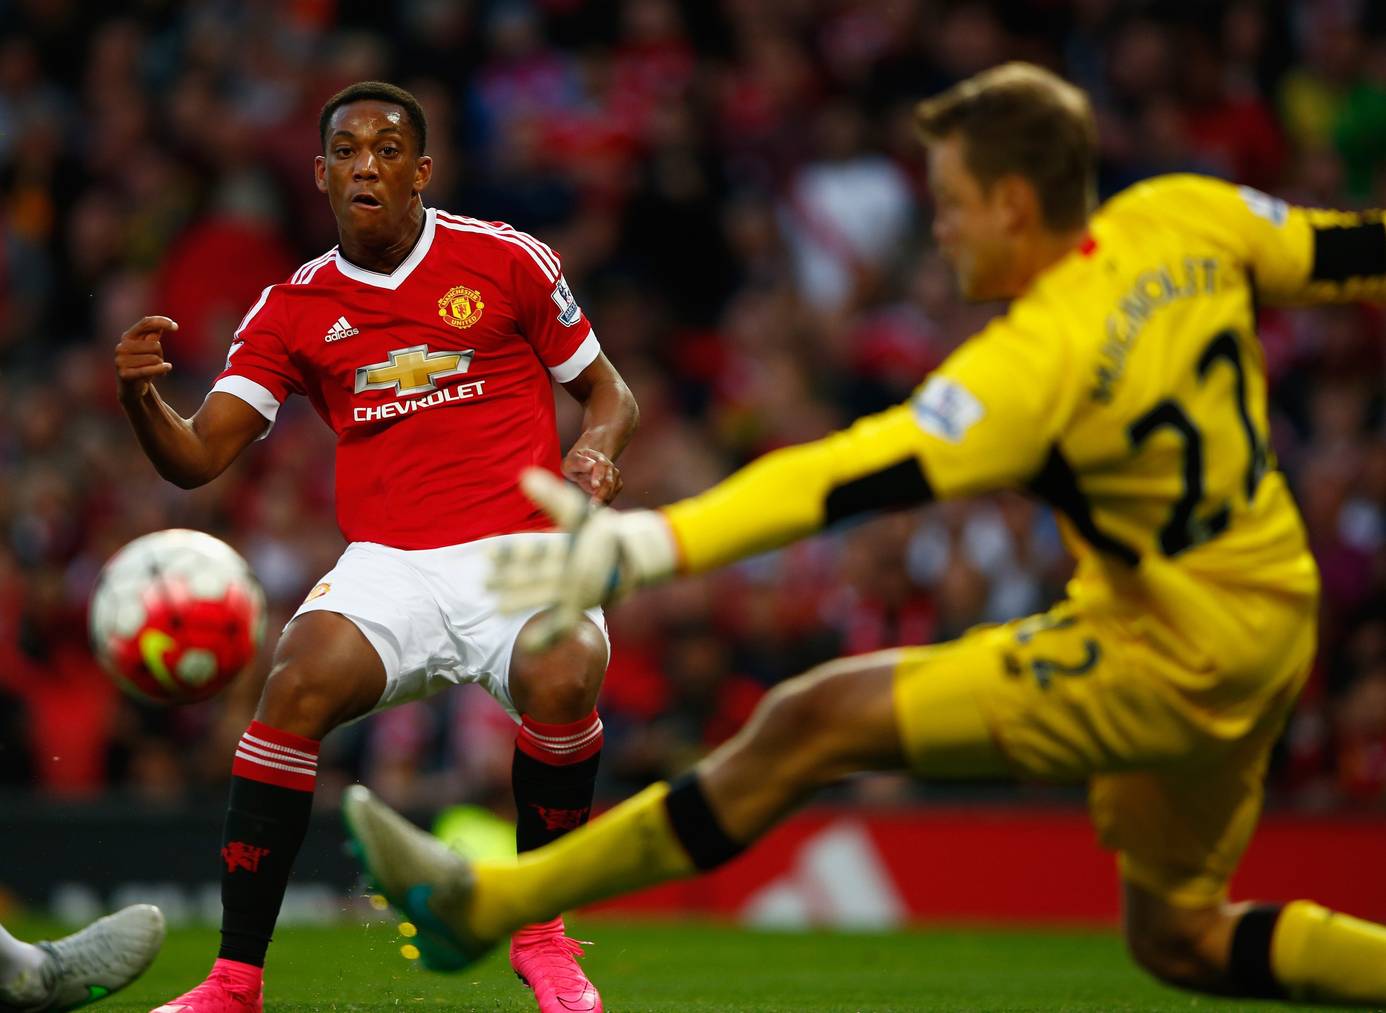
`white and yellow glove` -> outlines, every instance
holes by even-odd
[[[492,569],[488,584],[501,612],[512,613],[538,608],[550,609],[539,621],[527,627],[519,645],[526,650],[542,650],[573,629],[587,608],[613,603],[636,588],[665,580],[677,571],[678,552],[674,536],[663,516],[652,510],[617,511],[591,502],[590,497],[545,469],[528,468],[520,478],[521,490],[571,536],[566,539],[544,539],[521,545],[503,545],[491,551]]]

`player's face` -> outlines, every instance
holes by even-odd
[[[418,155],[416,139],[403,108],[391,103],[369,100],[347,103],[336,110],[329,121],[325,154],[316,158],[315,173],[318,189],[327,195],[342,236],[365,246],[391,246],[407,234],[412,243],[417,225],[416,197],[425,187],[431,174],[431,158]]]
[[[1013,219],[1008,206],[1000,197],[1000,187],[984,188],[966,165],[964,142],[960,135],[956,134],[930,144],[928,149],[929,183],[935,203],[933,234],[943,256],[955,270],[963,298],[979,301],[1011,296],[1007,283],[1014,255],[1012,247]]]

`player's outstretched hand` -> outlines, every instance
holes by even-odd
[[[597,450],[583,447],[574,447],[563,460],[562,471],[565,477],[579,488],[588,493],[594,503],[609,504],[620,491],[623,485],[619,469],[611,459]]]
[[[612,602],[637,587],[663,580],[675,572],[678,556],[672,532],[659,512],[649,510],[617,511],[593,503],[590,496],[544,469],[530,468],[521,477],[521,489],[572,536],[567,539],[544,539],[521,545],[506,544],[492,551],[492,571],[488,584],[502,611],[511,613],[540,608],[550,609],[541,621],[528,625],[521,646],[528,650],[542,650],[570,631],[587,608]]]
[[[125,331],[115,349],[115,365],[121,399],[137,400],[146,393],[152,380],[168,374],[173,366],[163,358],[162,340],[163,334],[178,330],[178,324],[170,318],[163,316],[146,316]]]

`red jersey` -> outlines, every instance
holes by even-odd
[[[266,288],[234,334],[225,369],[212,388],[244,399],[272,423],[280,405],[290,393],[304,394],[337,435],[336,486],[338,523],[346,538],[413,550],[457,544],[492,535],[550,527],[550,522],[517,488],[522,469],[534,464],[558,471],[561,462],[550,379],[573,380],[601,351],[594,333],[564,280],[559,259],[547,245],[510,227],[427,209],[423,231],[414,249],[391,274],[358,268],[334,249],[299,268],[287,282]]]

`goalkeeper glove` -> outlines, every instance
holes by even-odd
[[[488,584],[502,612],[513,613],[541,607],[550,610],[527,627],[520,646],[528,650],[542,650],[573,629],[586,609],[615,602],[635,588],[668,579],[677,569],[678,554],[673,534],[663,516],[652,510],[618,511],[592,503],[588,496],[543,468],[528,468],[520,478],[521,490],[571,536],[566,539],[545,539],[527,543],[502,545],[491,552],[492,571]]]

